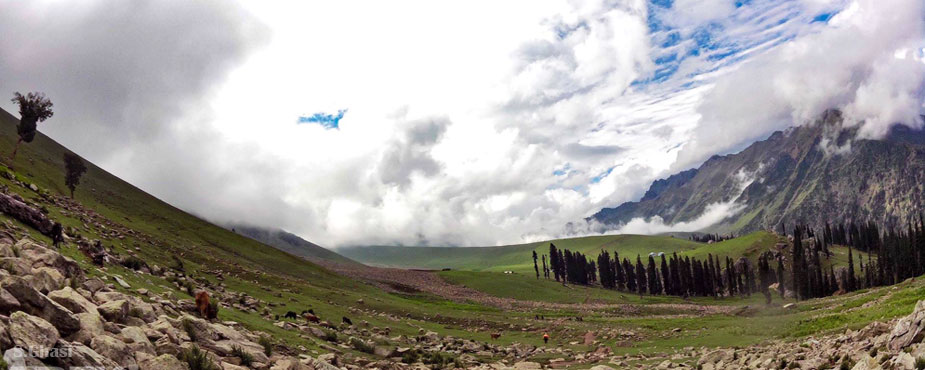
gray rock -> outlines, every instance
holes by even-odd
[[[911,314],[899,320],[894,327],[890,335],[888,342],[888,348],[892,351],[896,352],[911,344],[922,331],[925,326],[925,300],[917,301],[916,306]]]
[[[72,334],[80,329],[80,322],[71,311],[56,302],[53,301],[30,286],[24,279],[18,277],[10,276],[0,281],[0,285],[19,301],[21,305],[21,309],[27,313],[40,317],[51,323],[61,334],[66,336]]]
[[[102,317],[111,322],[124,322],[129,312],[128,300],[116,300],[114,301],[109,301],[98,306],[97,310]]]
[[[143,352],[154,355],[155,349],[153,345],[149,340],[147,336],[141,328],[135,327],[127,327],[122,329],[121,334],[124,341],[132,348],[134,352]]]
[[[26,277],[35,289],[44,294],[60,289],[65,286],[66,278],[56,269],[48,267],[40,267],[38,268],[33,268],[30,275]]]
[[[13,343],[17,346],[28,349],[33,356],[42,358],[46,357],[51,349],[54,348],[60,338],[59,332],[51,323],[39,317],[31,315],[21,311],[17,311],[12,314],[10,318],[10,325],[9,330]]]
[[[50,292],[47,296],[50,299],[60,304],[74,313],[95,312],[97,311],[97,305],[89,301],[69,286],[61,289]]]
[[[69,355],[61,358],[60,359],[65,368],[83,368],[106,369],[111,369],[119,367],[117,363],[107,358],[88,347],[79,343],[66,343],[62,341],[58,343],[60,348],[67,348],[69,351]]]
[[[186,365],[181,362],[176,356],[168,354],[163,354],[159,356],[147,358],[138,362],[139,370],[186,370]]]
[[[0,288],[0,312],[7,314],[19,309],[20,307],[20,303],[11,293],[4,289]]]
[[[75,315],[78,319],[80,323],[80,330],[71,335],[70,340],[76,342],[88,345],[94,337],[105,334],[104,324],[100,315],[96,312],[84,312]]]
[[[133,353],[129,347],[122,341],[109,335],[100,335],[92,339],[91,346],[96,352],[114,361],[120,365],[126,367],[136,366],[136,362],[134,358]]]

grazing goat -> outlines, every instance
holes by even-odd
[[[491,333],[490,336],[492,340],[495,340],[499,338],[502,334],[502,332],[498,332],[494,333]]]
[[[350,325],[352,326],[353,324],[351,320],[345,316],[343,317],[342,318],[342,323],[347,324],[345,325]]]
[[[63,232],[63,228],[62,224],[55,222],[50,233],[51,235],[53,246],[56,248],[58,248],[60,244],[64,239]]]
[[[288,319],[297,319],[297,315],[296,313],[292,311],[288,311],[285,315],[284,317]]]
[[[315,315],[315,311],[314,313],[313,309],[307,309],[309,310],[304,310],[300,313],[304,316],[307,313],[314,315]]]
[[[201,317],[208,319],[210,319],[210,303],[209,294],[205,291],[201,291],[196,294],[195,301],[197,309]]]
[[[320,321],[319,317],[313,314],[309,313],[306,313],[302,316],[308,321],[306,322],[316,323],[320,323]]]

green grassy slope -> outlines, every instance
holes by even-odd
[[[501,271],[508,270],[522,272],[533,272],[532,251],[536,251],[539,255],[548,254],[549,242],[555,244],[557,248],[581,252],[590,257],[596,257],[601,250],[616,251],[622,256],[646,255],[651,252],[678,252],[696,249],[704,244],[667,236],[622,235],[606,235],[564,239],[516,245],[493,247],[368,247],[346,248],[338,250],[341,254],[363,263],[381,266],[439,269],[446,268],[477,271]]]
[[[652,252],[677,253],[681,256],[704,259],[710,254],[722,258],[729,257],[735,259],[744,256],[755,261],[762,252],[772,249],[779,239],[777,235],[762,230],[736,238],[712,244],[700,243],[670,236],[622,235],[610,235],[563,239],[525,244],[494,247],[360,247],[339,249],[342,254],[363,263],[380,266],[411,268],[501,272],[508,270],[529,275],[534,272],[532,251],[536,251],[538,255],[547,254],[550,241],[558,248],[581,252],[593,259],[603,250],[618,252],[620,256],[635,260],[636,255],[646,256]],[[837,246],[832,248],[834,254],[829,262],[837,266],[847,264],[847,248]]]

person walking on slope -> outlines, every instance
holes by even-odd
[[[548,344],[548,341],[550,337],[549,337],[548,333],[544,333],[543,336],[544,344]]]

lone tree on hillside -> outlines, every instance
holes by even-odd
[[[45,120],[53,116],[53,103],[42,93],[31,92],[24,96],[17,91],[11,101],[19,105],[20,113],[20,121],[17,127],[17,132],[19,137],[10,157],[11,162],[15,157],[20,143],[24,141],[29,144],[34,139],[37,128],[37,123]]]
[[[69,152],[64,153],[64,159],[66,171],[65,176],[65,185],[69,188],[71,197],[72,199],[74,196],[74,192],[80,181],[81,176],[85,173],[87,169],[84,163],[79,156]]]

